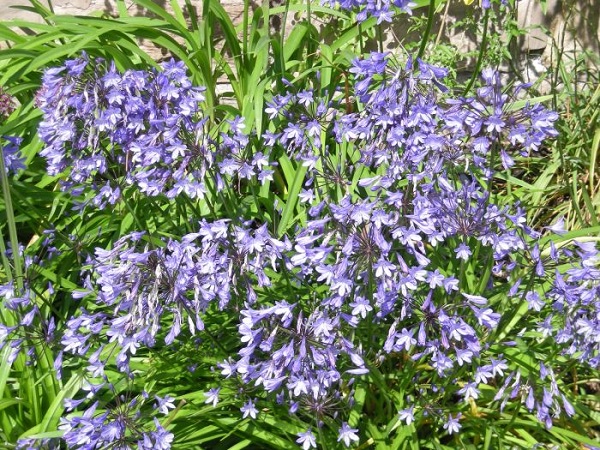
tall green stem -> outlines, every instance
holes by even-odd
[[[282,20],[280,38],[280,53],[281,75],[280,80],[277,80],[278,84],[282,83],[282,79],[285,78],[285,71],[286,65],[284,48],[286,28],[290,4],[290,0],[286,0],[284,12]]]
[[[428,11],[428,16],[426,28],[425,32],[421,40],[421,44],[416,58],[422,58],[426,49],[428,41],[430,36],[434,18],[436,7],[436,0],[430,0]]]
[[[467,86],[463,92],[463,96],[466,96],[472,87],[479,75],[487,47],[488,39],[487,41],[488,26],[490,10],[489,8],[484,11],[483,26],[483,34],[480,48],[475,68]]]
[[[244,68],[248,68],[248,63],[247,59],[248,55],[248,34],[249,12],[249,0],[244,0],[243,22],[242,27],[243,25],[242,46],[242,60],[241,62]],[[243,77],[239,73],[240,79]],[[244,89],[249,89],[246,85]]]
[[[2,145],[0,145],[0,175],[7,219],[9,236],[12,249],[13,262],[17,285],[20,291],[23,289],[23,270],[21,264],[21,259],[15,219],[11,198],[10,190]],[[6,267],[7,275],[10,280],[10,268]]]

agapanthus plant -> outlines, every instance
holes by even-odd
[[[172,344],[184,328],[191,334],[204,329],[203,313],[214,304],[217,309],[237,309],[243,304],[253,304],[256,300],[256,288],[271,285],[264,271],[270,267],[275,268],[285,244],[269,236],[264,227],[253,229],[232,225],[227,219],[214,222],[201,222],[197,233],[185,235],[179,240],[172,240],[154,249],[144,239],[144,232],[124,236],[116,242],[111,250],[98,249],[91,263],[91,273],[86,282],[87,291],[78,292],[77,298],[98,290],[93,311],[82,311],[69,321],[62,341],[66,352],[83,355],[93,352],[89,359],[89,370],[97,376],[102,375],[106,361],[100,357],[105,344],[96,347],[89,341],[92,335],[103,335],[107,345],[117,344],[116,365],[121,371],[129,371],[128,361],[140,346],[153,347],[160,332],[166,331],[162,338],[167,346]]]
[[[38,132],[46,147],[39,153],[48,161],[48,173],[56,175],[69,168],[69,178],[62,183],[63,189],[83,193],[95,206],[100,208],[117,203],[122,197],[122,191],[133,186],[135,191],[151,197],[163,195],[171,199],[183,193],[191,198],[202,198],[211,190],[222,190],[224,174],[239,174],[240,179],[253,176],[269,177],[269,170],[260,154],[253,155],[247,162],[244,153],[248,138],[243,132],[243,120],[232,120],[230,126],[234,130],[226,135],[226,142],[221,143],[217,132],[206,130],[206,118],[202,110],[204,98],[202,88],[193,86],[182,63],[173,61],[163,63],[161,71],[129,70],[121,74],[113,64],[99,59],[92,60],[85,54],[78,59],[67,61],[64,66],[46,71],[37,100],[44,116]]]
[[[56,319],[42,311],[38,304],[41,303],[34,290],[27,286],[21,291],[17,288],[13,281],[0,286],[0,298],[5,309],[19,319],[12,324],[0,323],[0,349],[10,348],[8,362],[13,363],[21,352],[25,355],[29,364],[35,365],[38,358],[51,358],[51,353],[36,354],[36,350],[48,348],[59,351],[58,338],[56,334]],[[44,362],[53,367],[54,360]],[[51,283],[48,287],[49,291],[53,290]]]
[[[597,250],[592,243],[564,242],[559,245],[528,226],[522,206],[501,201],[494,176],[556,136],[556,114],[537,104],[513,105],[518,90],[504,91],[495,72],[484,70],[482,86],[469,98],[456,97],[444,85],[445,70],[415,59],[399,64],[388,54],[375,53],[352,63],[353,89],[345,98],[313,89],[276,93],[266,105],[267,129],[259,138],[236,117],[217,132],[208,128],[200,110],[201,90],[192,86],[181,64],[170,61],[161,71],[119,73],[113,65],[100,61],[96,73],[88,70],[93,61],[84,56],[46,74],[40,101],[45,115],[41,131],[50,172],[56,175],[72,164],[75,174],[67,187],[92,188],[96,207],[120,201],[119,186],[146,196],[164,195],[168,201],[200,201],[209,187],[217,191],[243,181],[256,196],[262,183],[282,176],[281,162],[295,162],[300,178],[298,217],[290,226],[278,227],[278,207],[263,216],[251,208],[233,208],[229,216],[186,217],[187,234],[171,228],[166,239],[141,230],[117,239],[109,249],[98,249],[83,275],[85,288],[74,295],[85,299],[62,333],[63,350],[69,358],[85,357],[90,379],[105,379],[110,366],[135,379],[129,361],[146,348],[160,349],[202,332],[214,313],[230,316],[239,336],[227,350],[215,341],[223,355],[214,368],[232,388],[243,420],[260,420],[262,405],[276,405],[306,427],[293,438],[305,450],[329,439],[351,447],[364,436],[355,414],[374,415],[395,428],[416,426],[452,436],[483,419],[524,407],[549,429],[556,420],[575,413],[562,377],[573,362],[597,370],[600,357],[598,323],[600,276]],[[68,446],[92,449],[110,417],[91,406],[82,419],[69,414],[63,423]],[[168,449],[171,436],[158,425],[156,429],[148,444]],[[221,386],[207,390],[205,402],[219,409]],[[549,339],[555,340],[552,364],[540,361]],[[517,329],[517,322],[525,316],[530,328]],[[378,392],[367,403],[359,392]]]
[[[22,138],[11,136],[0,136],[0,155],[3,159],[3,165],[4,169],[7,174],[15,173],[19,170],[25,168],[24,161],[19,148],[22,141]],[[4,124],[5,121],[15,109],[15,99],[0,86],[0,124]]]
[[[377,23],[388,22],[392,22],[394,15],[397,10],[410,14],[412,8],[417,5],[409,0],[322,0],[321,3],[332,7],[339,6],[342,10],[357,11],[357,20],[363,22],[370,17],[377,17]]]
[[[514,400],[524,385],[528,390],[530,411],[536,404],[538,418],[550,428],[552,414],[573,414],[573,409],[553,376],[543,375],[538,383],[547,386],[536,390],[521,381],[522,362],[513,354],[507,359],[496,341],[500,324],[510,310],[525,300],[532,313],[542,312],[547,281],[558,274],[546,273],[536,241],[541,235],[527,226],[523,207],[494,204],[493,176],[498,167],[511,168],[513,158],[538,150],[544,139],[557,135],[552,125],[558,115],[535,104],[514,110],[511,97],[503,91],[497,75],[489,69],[483,73],[484,86],[472,98],[454,99],[442,95],[444,70],[419,61],[417,70],[410,61],[405,68],[394,67],[385,55],[374,54],[369,60],[357,61],[352,71],[357,74],[356,95],[363,105],[361,113],[336,116],[330,128],[317,121],[314,129],[335,129],[338,145],[350,141],[361,157],[346,168],[350,179],[356,171],[363,174],[355,191],[342,179],[338,187],[349,194],[339,198],[323,187],[332,178],[318,169],[327,166],[326,144],[311,129],[314,115],[309,112],[315,100],[310,91],[278,96],[269,108],[280,111],[290,122],[280,125],[282,132],[268,132],[268,140],[294,154],[301,150],[303,164],[314,169],[304,192],[309,205],[315,196],[323,200],[309,210],[313,219],[296,231],[288,266],[299,280],[298,285],[311,285],[320,299],[309,307],[321,316],[324,309],[352,331],[354,345],[365,353],[372,352],[379,364],[398,357],[414,361],[414,390],[405,389],[406,401],[412,403],[403,420],[415,421],[415,398],[420,398],[417,409],[421,421],[433,418],[450,434],[458,432],[465,417],[461,412],[447,414],[447,408],[455,409],[453,396],[458,395],[468,404],[478,399],[483,388],[511,385]],[[287,389],[291,400],[312,384],[295,374],[293,364],[283,377],[273,364],[277,359],[264,359],[278,389],[288,380]],[[388,329],[387,338],[374,343],[370,333],[372,321]],[[595,295],[599,280],[594,269],[585,280],[587,295]],[[257,338],[245,324],[241,339],[253,344]],[[313,388],[325,405],[328,397],[322,390],[330,381]],[[520,286],[517,274],[532,272],[526,286]],[[290,112],[303,104],[307,111],[290,118]],[[468,281],[468,271],[475,271],[480,283]],[[295,352],[288,350],[286,364],[294,362]],[[582,319],[579,325],[591,333],[590,323]],[[423,364],[434,370],[416,375]],[[553,258],[571,255],[553,249]],[[230,363],[223,370],[229,377],[233,371]],[[456,389],[443,387],[451,379]],[[313,442],[303,435],[301,445]],[[248,347],[240,363],[246,365]],[[495,395],[502,398],[505,386]],[[262,317],[258,311],[248,317]],[[255,356],[256,346],[248,346]],[[544,314],[538,320],[548,320]]]
[[[1,152],[4,162],[5,173],[9,175],[17,173],[20,169],[25,169],[24,158],[21,153],[20,146],[22,139],[17,137],[4,136],[6,137],[0,138]]]
[[[165,430],[155,416],[157,412],[161,414],[168,414],[170,409],[175,408],[170,397],[151,397],[146,391],[132,398],[125,393],[119,393],[112,384],[108,383],[102,385],[88,385],[90,401],[85,398],[67,401],[67,411],[83,404],[87,406],[82,415],[63,419],[59,428],[64,432],[63,439],[69,447],[82,449],[115,448],[123,449],[134,448],[152,450],[156,449],[165,450],[170,449],[173,438],[173,434]],[[103,405],[102,409],[99,401],[94,399],[101,395],[103,389],[109,391],[114,399],[110,405]]]

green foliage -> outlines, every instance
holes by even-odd
[[[348,66],[370,43],[380,47],[386,28],[371,18],[359,24],[352,15],[314,3],[290,3],[272,8],[266,0],[252,10],[245,0],[242,23],[236,26],[219,1],[204,1],[198,13],[192,0],[169,2],[172,12],[151,0],[133,0],[149,14],[143,17],[130,15],[125,0],[117,0],[118,18],[57,15],[36,0],[29,7],[43,19],[43,23],[17,21],[0,23],[0,38],[7,46],[0,51],[0,85],[18,100],[18,109],[0,125],[0,135],[21,136],[28,168],[9,180],[5,175],[0,147],[0,177],[3,183],[0,204],[1,257],[0,283],[14,281],[21,289],[24,279],[36,286],[36,298],[43,316],[64,323],[77,306],[70,293],[79,288],[79,269],[96,247],[109,248],[122,235],[141,229],[149,231],[148,245],[156,245],[155,238],[195,231],[189,218],[242,216],[268,223],[279,238],[307,220],[307,212],[298,197],[308,169],[282,152],[273,179],[259,187],[229,186],[221,195],[211,192],[203,203],[161,205],[152,200],[132,197],[111,211],[85,211],[72,215],[73,199],[57,190],[58,177],[49,176],[39,155],[42,145],[36,133],[41,115],[35,104],[43,70],[83,52],[114,61],[119,69],[156,67],[159,61],[139,43],[148,41],[168,55],[184,62],[194,83],[206,87],[208,126],[212,137],[218,137],[217,124],[240,115],[259,136],[271,126],[264,112],[265,105],[291,81],[297,90],[310,89],[355,109],[356,103],[347,90],[352,78]],[[173,448],[190,449],[297,448],[296,437],[313,419],[290,415],[283,405],[262,409],[259,420],[240,419],[238,390],[224,386],[218,408],[205,404],[205,391],[222,383],[217,365],[235,350],[237,325],[215,310],[206,314],[206,339],[181,343],[176,353],[163,352],[160,346],[137,354],[134,363],[136,382],[121,386],[119,392],[134,396],[146,389],[176,397],[176,407],[161,424],[178,437]],[[534,417],[516,409],[502,411],[470,404],[470,426],[457,437],[431,437],[431,428],[402,425],[397,412],[404,407],[404,392],[413,381],[406,374],[434,369],[400,357],[387,360],[385,368],[371,365],[367,382],[357,384],[348,425],[362,428],[360,449],[530,448],[540,441],[563,448],[575,448],[576,444],[597,445],[598,407],[590,389],[598,376],[565,364],[561,388],[590,403],[578,402],[576,421],[558,424],[548,433]],[[497,175],[496,195],[519,200],[532,209],[532,223],[542,226],[564,216],[570,231],[557,245],[572,239],[595,239],[600,231],[600,90],[595,73],[587,73],[589,83],[581,89],[574,75],[560,59],[552,92],[554,106],[561,111],[560,136],[553,148],[541,149],[538,156],[517,160],[516,170]],[[59,380],[52,364],[58,344],[31,336],[37,365],[28,365],[22,355],[10,364],[10,348],[5,345],[0,354],[0,439],[12,446],[21,438],[60,436],[59,419],[66,412],[63,403],[83,386],[83,370],[76,365],[68,366]],[[459,55],[455,47],[439,42],[431,26],[447,3],[419,1],[417,6],[428,14],[414,19],[413,28],[422,33],[422,39],[405,45],[416,55],[451,68],[453,88],[467,91],[475,88],[476,75],[464,86],[458,81]],[[487,27],[500,21],[500,15],[486,12],[483,21],[470,20],[484,40],[475,55],[477,70],[510,58],[498,35]],[[548,341],[540,338],[536,347],[520,343],[504,357],[531,373],[542,358],[560,358]],[[461,280],[471,293],[484,294],[491,274],[491,258],[486,265],[460,266]],[[25,255],[44,257],[44,230],[54,229],[58,254],[45,265],[35,262],[26,267],[18,252],[7,253],[5,249],[25,245]],[[500,342],[529,317],[524,299],[503,320],[495,335]],[[344,171],[345,164],[358,158],[356,150],[349,144],[337,146],[328,156],[332,166]],[[337,29],[326,36],[313,18],[334,17]],[[11,312],[0,306],[0,321],[9,326],[16,322]],[[281,33],[273,33],[269,24],[272,16],[284,17]],[[326,187],[338,201],[347,193],[334,183]],[[481,404],[494,405],[493,393],[483,391]],[[322,437],[333,448],[341,448],[334,434]],[[358,179],[369,174],[356,174],[348,191],[356,195]],[[512,39],[522,33],[512,22],[508,30]],[[492,304],[500,307],[507,299],[491,295]],[[299,13],[297,23],[288,25],[285,18]],[[93,312],[94,302],[82,298],[81,302]],[[323,129],[322,139],[325,144],[333,139]],[[250,151],[259,151],[260,142],[251,142]],[[549,100],[541,95],[530,102]]]

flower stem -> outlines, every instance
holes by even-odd
[[[428,11],[428,16],[426,28],[425,32],[422,37],[420,47],[417,56],[418,59],[421,59],[423,57],[431,32],[436,8],[435,4],[435,0],[430,0]]]
[[[479,51],[475,68],[467,86],[463,92],[463,96],[467,96],[468,93],[471,89],[475,81],[479,75],[483,61],[484,56],[487,48],[488,38],[487,40],[488,29],[489,13],[490,9],[489,8],[485,10],[483,20],[483,32],[482,39]]]
[[[20,291],[23,289],[23,271],[21,265],[21,259],[15,219],[7,173],[7,169],[5,165],[4,153],[1,144],[0,146],[0,176],[7,219],[9,236],[12,249],[12,254],[17,285]],[[10,281],[11,278],[10,267],[6,267],[6,275]],[[2,258],[6,261],[5,254]]]

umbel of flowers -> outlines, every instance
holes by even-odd
[[[229,162],[229,170],[238,171],[240,179],[254,176],[267,177],[269,173],[261,154],[257,153],[243,166],[232,165],[237,152],[247,145],[247,137],[239,132],[238,124],[234,124],[234,131],[228,134],[225,148],[217,141],[218,133],[211,137],[207,131],[201,105],[204,99],[202,88],[194,87],[187,76],[184,64],[172,61],[163,64],[163,70],[138,71],[130,70],[123,74],[118,72],[114,64],[99,59],[93,61],[92,70],[87,54],[78,59],[67,61],[64,66],[46,71],[37,100],[40,108],[44,113],[44,119],[40,124],[39,133],[46,146],[40,154],[47,159],[49,174],[55,175],[69,168],[71,177],[63,182],[63,188],[86,195],[86,202],[101,208],[114,204],[122,198],[122,191],[131,187],[143,194],[152,197],[163,195],[172,199],[183,193],[191,198],[203,198],[209,188],[222,189],[222,177],[228,170],[210,170],[218,164]],[[214,185],[206,186],[207,172],[212,172],[208,176]],[[223,151],[229,159],[223,162]]]
[[[272,180],[282,157],[297,161],[305,174],[298,202],[306,217],[275,235],[273,223],[262,223],[240,208],[238,215],[215,214],[190,218],[195,232],[160,240],[141,230],[120,238],[110,249],[97,249],[81,279],[85,289],[75,295],[92,299],[93,311],[81,308],[60,332],[64,360],[86,358],[90,381],[85,392],[69,402],[69,408],[84,412],[63,417],[64,442],[71,448],[170,448],[173,437],[155,417],[149,422],[143,406],[155,402],[157,410],[168,414],[173,399],[149,395],[99,406],[97,392],[114,390],[106,367],[115,367],[127,377],[135,377],[129,362],[141,347],[170,346],[192,334],[201,336],[212,314],[228,314],[237,321],[238,343],[218,366],[224,384],[247,386],[239,400],[242,417],[260,418],[260,404],[276,404],[308,425],[296,438],[302,448],[317,447],[317,430],[335,430],[338,441],[349,447],[360,440],[361,431],[349,422],[358,387],[388,384],[398,392],[399,426],[424,423],[453,435],[478,418],[477,403],[513,412],[524,406],[549,429],[556,417],[575,414],[560,380],[561,366],[571,361],[596,369],[600,366],[600,275],[597,250],[591,243],[569,242],[559,245],[528,226],[523,207],[496,203],[494,173],[511,168],[515,158],[539,149],[545,139],[555,136],[556,113],[530,103],[516,109],[512,101],[520,88],[505,93],[495,72],[484,70],[482,86],[469,98],[455,97],[444,87],[445,70],[418,60],[399,64],[386,54],[375,53],[353,62],[355,112],[346,111],[339,93],[321,96],[318,89],[277,93],[265,108],[269,123],[262,137],[244,131],[242,119],[231,120],[219,133],[208,128],[202,112],[202,89],[192,86],[181,63],[166,62],[161,70],[118,72],[113,64],[83,56],[46,72],[39,100],[44,116],[40,131],[50,174],[59,174],[69,167],[72,174],[63,186],[99,208],[122,201],[126,190],[170,205],[185,198],[200,203],[235,185],[248,190]],[[522,363],[520,350],[555,340],[556,361]],[[220,386],[207,392],[207,402],[219,407]],[[517,329],[516,312],[526,317],[531,328]],[[26,300],[10,303],[17,310],[36,306]],[[4,331],[5,340],[22,332],[16,327]],[[560,225],[548,231],[561,233]]]

